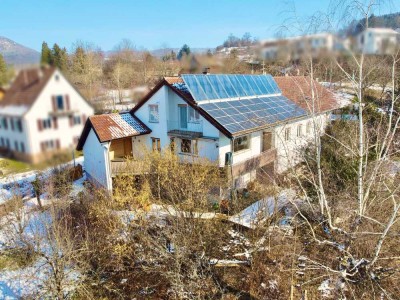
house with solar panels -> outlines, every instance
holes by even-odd
[[[192,158],[201,157],[213,161],[221,168],[228,168],[237,187],[242,187],[262,173],[272,177],[276,172],[281,173],[300,162],[295,150],[302,147],[312,139],[312,129],[318,128],[318,134],[322,134],[325,126],[328,122],[330,111],[336,108],[336,102],[331,93],[315,82],[305,77],[274,78],[269,75],[244,75],[190,74],[177,77],[164,77],[129,113],[100,115],[90,117],[84,127],[77,149],[83,150],[85,158],[85,168],[89,180],[112,191],[113,178],[117,177],[127,157],[139,160],[145,149],[160,151],[167,148],[172,150],[184,161],[196,161]],[[311,89],[325,100],[310,105]]]

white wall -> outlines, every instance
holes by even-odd
[[[37,121],[40,119],[45,119],[51,117],[50,113],[53,111],[52,100],[52,96],[63,95],[69,95],[70,110],[77,112],[73,115],[80,116],[85,115],[87,118],[95,112],[92,107],[86,102],[57,69],[53,74],[35,102],[27,113],[25,114],[24,119],[27,125],[29,140],[29,153],[34,154],[40,153],[41,151],[40,143],[44,141],[60,139],[60,148],[71,148],[75,146],[73,143],[75,137],[79,137],[85,124],[82,124],[70,126],[68,116],[57,117],[58,129],[51,128],[39,131]],[[56,80],[57,75],[59,79]]]
[[[311,118],[303,119],[295,122],[283,124],[274,128],[275,142],[275,147],[277,151],[277,159],[276,170],[278,174],[286,171],[297,164],[302,161],[302,151],[306,145],[313,141],[314,133],[314,123],[316,126],[316,130],[318,134],[322,135],[329,121],[329,114],[323,114],[318,116],[314,120]],[[291,132],[289,140],[285,140],[285,132],[286,128],[290,128],[290,132]],[[302,126],[302,135],[297,137],[297,130],[300,123]],[[310,121],[310,130],[307,134],[307,125]]]
[[[170,144],[170,137],[168,134],[168,129],[175,124],[179,124],[179,112],[178,105],[188,105],[183,99],[166,86],[164,86],[158,91],[141,107],[134,114],[153,131],[144,137],[146,146],[151,149],[152,137],[160,139],[161,148],[167,148]],[[212,161],[217,161],[219,151],[216,145],[219,143],[211,139],[198,138],[198,144],[199,156],[204,157]],[[217,129],[209,122],[200,115],[200,123],[192,125],[197,129],[202,128],[203,136],[218,139],[220,135],[219,130]],[[149,122],[149,105],[157,103],[159,111],[159,122],[155,123]],[[180,140],[181,139],[175,138],[177,154],[180,154]],[[190,130],[191,123],[188,123],[188,130]],[[189,154],[181,154],[183,156]]]
[[[13,152],[14,151],[16,150],[15,143],[16,141],[19,145],[18,146],[20,150],[21,148],[21,141],[24,145],[25,149],[25,153],[29,153],[31,149],[30,150],[30,145],[27,141],[27,133],[29,129],[27,121],[21,117],[6,116],[2,115],[0,117],[1,130],[0,128],[1,135],[0,133],[0,139],[3,138],[4,142],[4,147],[7,139],[10,143],[10,148]],[[13,131],[11,128],[11,119],[13,119],[15,124],[17,120],[21,120],[22,124],[22,132],[19,132],[19,131],[15,125],[14,129]],[[5,117],[7,119],[7,123],[8,125],[6,130],[3,126],[2,119]]]
[[[111,190],[111,176],[109,168],[108,151],[107,149],[108,143],[100,143],[96,135],[92,129],[91,129],[88,136],[86,141],[83,147],[84,158],[84,164],[85,170],[88,175],[88,179],[94,179],[96,184],[99,184],[105,188]]]

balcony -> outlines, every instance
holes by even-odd
[[[182,126],[181,122],[177,121],[167,121],[167,129],[168,135],[173,136],[180,138],[185,138],[189,139],[198,138],[203,136],[203,125],[202,121],[196,122],[197,123],[192,122],[188,122],[187,121],[186,126]]]
[[[131,159],[119,158],[117,158],[110,161],[111,165],[111,173],[112,177],[114,177],[118,175],[138,175],[142,174],[147,173],[148,169],[144,161],[138,161]]]
[[[275,161],[277,156],[277,152],[275,148],[274,148],[267,150],[257,155],[253,156],[249,158],[244,161],[236,163],[232,165],[232,172],[233,177],[236,177],[249,172],[265,166],[269,164],[270,163]]]

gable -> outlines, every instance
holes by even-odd
[[[34,115],[40,114],[43,118],[47,117],[48,112],[53,111],[53,103],[52,97],[60,95],[64,97],[68,95],[69,99],[70,112],[76,112],[80,114],[85,114],[88,118],[88,116],[93,114],[94,110],[92,106],[67,79],[59,70],[55,69],[52,75],[48,78],[46,83],[26,113],[27,119]]]

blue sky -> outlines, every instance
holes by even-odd
[[[70,49],[73,43],[79,40],[90,42],[100,47],[104,50],[110,50],[120,41],[125,38],[130,39],[138,48],[143,47],[150,50],[166,46],[171,47],[180,47],[185,43],[192,47],[214,47],[220,44],[231,33],[240,37],[246,32],[250,32],[253,36],[261,39],[273,37],[283,24],[290,24],[286,19],[294,15],[290,12],[295,5],[298,16],[302,19],[318,11],[327,12],[330,0],[295,0],[291,1],[279,0],[180,0],[72,0],[1,0],[0,34],[39,51],[43,40],[50,44],[57,43]],[[389,7],[381,8],[376,14],[385,13],[389,11],[400,11],[400,1],[396,0]]]

